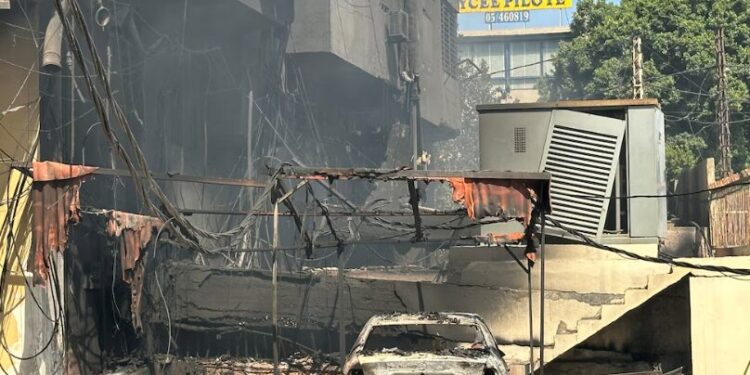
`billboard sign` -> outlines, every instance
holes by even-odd
[[[571,8],[573,5],[573,0],[459,0],[459,13],[491,12],[524,11],[551,9],[560,9]]]

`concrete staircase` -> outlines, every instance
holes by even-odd
[[[688,275],[688,272],[673,269],[670,273],[648,275],[648,280],[645,286],[626,289],[621,299],[617,299],[601,305],[597,314],[590,316],[584,316],[579,319],[574,327],[569,327],[554,334],[551,346],[548,342],[545,346],[545,363],[549,363],[611,324],[630,311],[640,306],[653,297],[681,280]],[[501,345],[502,350],[506,353],[506,360],[511,367],[511,374],[524,374],[529,361],[529,347],[518,345]],[[535,368],[539,367],[539,347],[534,347]]]

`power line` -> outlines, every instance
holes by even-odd
[[[554,218],[548,216],[545,218],[555,226],[579,238],[586,244],[592,247],[611,252],[619,255],[638,260],[661,264],[666,264],[679,267],[699,270],[733,274],[743,276],[750,276],[750,269],[725,267],[726,266],[706,265],[700,265],[678,260],[664,259],[635,253],[625,250],[613,247],[596,242],[580,232],[574,229],[566,227]]]
[[[661,194],[641,194],[635,195],[615,196],[593,195],[574,195],[566,194],[565,196],[569,197],[587,199],[630,199],[653,198],[669,198],[687,196],[709,193],[739,186],[746,186],[750,185],[750,181],[737,181],[721,186],[697,190],[688,192]]]
[[[469,80],[478,78],[484,76],[490,76],[496,74],[503,73],[520,69],[533,66],[542,64],[542,63],[554,61],[551,57],[550,59],[541,60],[539,61],[523,65],[513,67],[509,69],[506,69],[483,73],[485,72],[480,72],[466,78],[463,80]],[[472,60],[472,65],[476,66]]]
[[[649,82],[666,78],[676,76],[707,70],[712,69],[716,67],[716,65],[711,65],[709,66],[701,67],[692,69],[688,69],[671,73],[663,74],[659,76],[650,77],[644,81]]]

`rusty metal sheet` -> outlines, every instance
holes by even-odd
[[[529,214],[518,216],[510,213],[517,209],[527,210],[525,206],[537,204],[541,210],[549,213],[551,209],[548,194],[551,176],[548,172],[533,173],[527,172],[473,171],[444,171],[400,169],[336,168],[321,168],[286,166],[279,172],[278,177],[288,179],[331,180],[348,180],[357,179],[387,181],[447,181],[453,184],[458,181],[473,181],[478,186],[473,190],[481,194],[486,194],[486,201],[477,197],[477,202],[486,202],[487,205],[478,207],[480,212],[475,210],[476,216],[469,214],[473,218],[480,218],[490,216],[492,212],[501,213],[492,207],[509,207],[504,211],[508,216],[521,217],[527,217],[527,225]],[[527,199],[533,196],[534,202],[520,203],[523,197]],[[474,206],[469,204],[466,210],[473,210]],[[454,186],[454,201],[456,191]],[[520,191],[521,195],[515,193]],[[481,211],[485,209],[490,211]]]
[[[40,283],[48,279],[48,271],[47,258],[50,252],[62,252],[66,248],[68,237],[67,231],[68,225],[78,223],[80,219],[79,212],[80,208],[79,189],[84,178],[97,168],[50,162],[34,162],[32,176],[34,181],[32,185],[33,223],[34,253],[31,268],[34,273],[36,282]]]
[[[142,325],[140,315],[142,291],[145,269],[146,258],[142,256],[144,248],[152,239],[154,233],[164,222],[160,219],[142,215],[118,211],[107,211],[106,233],[111,236],[120,238],[120,247],[119,251],[122,270],[122,280],[131,286],[131,315],[133,327],[139,335],[142,331]]]
[[[750,178],[750,169],[746,169],[741,171],[725,177],[715,181],[709,184],[709,189],[716,189],[729,186],[730,185]]]
[[[464,178],[452,178],[448,180],[453,190],[453,200],[457,203],[463,204],[466,208],[468,217],[473,220],[489,217],[497,217],[509,220],[518,220],[528,226],[533,206],[532,200],[536,200],[536,193],[524,182],[505,180],[478,179]]]

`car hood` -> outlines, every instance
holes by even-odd
[[[378,352],[358,355],[359,363],[365,375],[384,375],[397,374],[402,375],[413,374],[417,375],[424,374],[480,374],[492,361],[492,356],[488,353],[472,355],[458,354],[442,354],[419,352],[406,353],[402,352]]]

